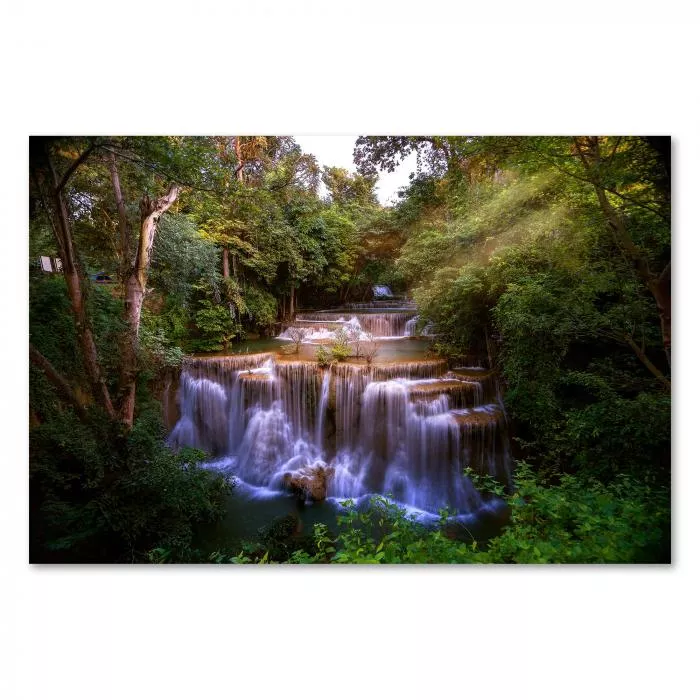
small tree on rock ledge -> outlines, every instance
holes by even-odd
[[[308,329],[301,327],[295,327],[293,326],[288,329],[287,333],[290,339],[295,345],[295,353],[298,354],[299,352],[300,346],[308,334]]]
[[[379,352],[380,346],[379,342],[371,333],[367,333],[367,340],[363,344],[363,352],[362,354],[365,358],[368,365],[372,364]]]

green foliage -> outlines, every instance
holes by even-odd
[[[89,424],[80,423],[71,411],[58,412],[30,432],[30,505],[32,512],[31,561],[113,562],[118,561],[146,561],[148,552],[158,547],[168,550],[175,559],[184,560],[190,558],[194,533],[199,524],[221,518],[225,497],[232,487],[227,481],[195,466],[205,455],[186,449],[175,455],[163,444],[163,429],[156,411],[143,410],[128,437],[95,412]]]
[[[509,563],[647,563],[670,561],[670,491],[638,477],[621,475],[606,485],[595,479],[570,475],[563,475],[558,484],[544,485],[538,482],[530,466],[521,462],[515,476],[515,492],[509,500],[512,509],[511,522],[502,534],[491,542],[488,549],[488,560]]]
[[[331,351],[328,347],[324,345],[320,345],[316,352],[316,360],[320,368],[327,368],[335,363],[335,359]]]
[[[346,360],[351,356],[353,352],[347,332],[344,328],[340,328],[335,332],[333,342],[330,349],[330,353],[333,359],[337,362],[341,362]]]
[[[160,318],[151,312],[143,310],[141,324],[139,329],[140,357],[143,367],[155,372],[167,368],[181,366],[184,355],[182,348],[174,344],[167,332],[160,324]]]
[[[45,275],[38,272],[30,277],[30,303],[29,307],[30,341],[52,364],[59,373],[72,379],[75,385],[85,389],[87,384],[64,277],[57,275]],[[86,288],[86,305],[94,335],[98,353],[109,386],[114,387],[118,370],[118,341],[124,327],[121,317],[121,304],[107,289],[94,285]],[[34,390],[48,389],[48,385],[42,374],[31,368],[31,375],[33,379],[30,385],[30,400],[35,411],[46,404]],[[44,398],[51,404],[55,399],[44,392]]]
[[[263,288],[249,284],[243,291],[243,299],[245,306],[245,316],[256,328],[267,330],[276,321],[277,315],[277,302],[273,294]]]
[[[451,513],[445,508],[436,527],[427,527],[420,524],[402,508],[386,498],[375,495],[365,509],[349,501],[343,503],[344,510],[337,518],[338,532],[333,536],[325,525],[316,523],[312,542],[286,556],[279,557],[280,551],[273,552],[262,544],[249,547],[250,560],[260,562],[264,551],[268,561],[283,561],[287,563],[335,563],[366,564],[389,563],[433,564],[456,563],[637,563],[668,562],[670,555],[670,491],[628,475],[621,475],[608,485],[594,479],[572,475],[563,476],[558,483],[544,484],[528,464],[520,463],[515,477],[513,494],[505,497],[502,485],[491,479],[470,473],[484,492],[504,496],[511,509],[511,518],[500,534],[485,543],[474,540],[461,541],[448,536]]]
[[[29,314],[30,342],[49,359],[58,371],[77,377],[82,375],[82,362],[70,309],[70,303],[65,282],[61,275],[47,275],[37,272],[30,276],[30,297]]]
[[[488,495],[490,494],[502,497],[506,495],[506,487],[499,481],[490,474],[481,474],[470,467],[464,468],[464,475],[470,479],[475,488],[484,494]]]
[[[207,299],[203,299],[198,302],[199,306],[193,317],[198,333],[197,339],[192,341],[191,345],[197,352],[212,352],[224,350],[233,338],[241,334],[241,329],[231,317],[230,310]]]
[[[593,189],[581,171],[571,178],[566,171],[577,164],[563,156],[571,140],[552,139],[451,142],[450,147],[471,158],[503,158],[498,149],[509,154],[499,175],[452,179],[434,175],[417,178],[405,192],[396,214],[408,224],[410,233],[396,265],[412,284],[421,317],[432,320],[437,335],[434,350],[458,363],[466,357],[491,357],[504,379],[506,403],[521,450],[546,473],[575,468],[606,479],[621,471],[659,472],[659,465],[669,466],[670,418],[668,393],[637,357],[635,344],[662,372],[666,369],[655,302],[615,243]],[[653,187],[644,145],[622,139],[610,188],[629,187],[632,198],[645,190],[650,201],[660,199]],[[627,226],[649,259],[661,261],[669,249],[663,219],[623,199]],[[372,148],[396,148],[398,143],[372,143],[371,139],[363,146],[365,159]],[[561,158],[562,167],[552,167],[552,158]]]
[[[341,206],[377,204],[377,200],[374,191],[378,177],[374,175],[366,176],[356,173],[351,174],[345,168],[327,167],[323,171],[322,180],[327,189],[333,202]]]
[[[149,282],[162,294],[170,300],[176,300],[182,304],[188,302],[191,298],[195,285],[207,283],[213,287],[220,283],[218,250],[215,245],[200,234],[192,218],[181,214],[166,213],[160,220],[154,243]]]

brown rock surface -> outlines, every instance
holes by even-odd
[[[305,500],[320,501],[324,500],[326,497],[328,482],[332,475],[334,470],[332,468],[320,465],[309,466],[304,467],[294,472],[287,473],[284,478],[285,484],[297,495]]]

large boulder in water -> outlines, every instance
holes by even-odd
[[[305,466],[296,471],[285,474],[284,479],[285,485],[293,491],[299,498],[304,500],[321,501],[326,498],[328,483],[333,474],[334,470],[324,465]]]

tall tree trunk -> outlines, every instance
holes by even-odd
[[[243,168],[244,166],[244,162],[242,158],[242,150],[239,136],[235,136],[233,139],[233,144],[236,155],[237,161],[235,172],[235,176],[238,182],[242,183],[244,178]],[[228,246],[224,246],[222,252],[222,273],[225,280],[231,277],[230,256],[230,251]],[[233,258],[233,276],[236,277],[235,258]]]
[[[140,203],[141,222],[138,247],[134,264],[126,283],[125,296],[125,318],[127,325],[127,336],[124,343],[120,375],[120,419],[128,428],[133,425],[137,368],[137,359],[138,337],[142,307],[146,292],[146,287],[152,249],[159,219],[175,202],[180,192],[181,187],[172,184],[165,195],[153,201],[145,194]]]
[[[131,240],[132,232],[131,225],[128,218],[125,204],[121,189],[120,180],[117,166],[116,155],[112,153],[108,163],[117,208],[119,225],[120,239],[120,275],[122,284],[125,285],[132,265]]]
[[[244,179],[244,172],[243,174],[244,162],[242,152],[242,146],[240,136],[234,136],[234,147],[237,159],[236,176],[239,182],[243,183]]]
[[[295,308],[294,310],[295,300],[295,290],[293,285],[291,285],[290,288],[289,317],[291,321],[294,316]]]
[[[592,185],[615,242],[625,257],[631,262],[638,277],[652,295],[656,303],[663,343],[669,367],[671,369],[671,262],[668,263],[661,274],[657,276],[651,269],[646,255],[634,242],[626,228],[624,218],[610,202],[599,173],[601,161],[598,137],[589,137],[581,141],[574,137],[574,146]]]
[[[67,288],[75,327],[81,351],[83,363],[95,402],[102,407],[110,418],[115,418],[116,415],[101,367],[94,338],[86,313],[83,290],[81,286],[81,273],[76,256],[73,242],[71,221],[63,192],[69,177],[93,149],[92,146],[74,162],[60,180],[57,173],[46,143],[42,155],[50,175],[50,182],[45,181],[44,173],[35,165],[32,174],[44,208],[50,221],[61,257],[64,278]]]
[[[222,251],[223,271],[223,277],[226,279],[230,277],[229,264],[229,251],[228,247],[224,247]]]

